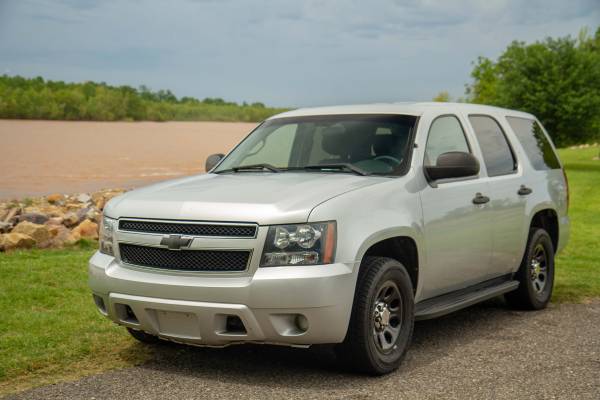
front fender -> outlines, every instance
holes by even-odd
[[[336,262],[352,263],[356,264],[353,273],[356,280],[360,262],[368,249],[376,243],[389,238],[401,236],[410,238],[416,243],[420,270],[426,265],[424,243],[422,211],[418,193],[406,190],[408,177],[385,180],[381,183],[359,189],[333,198],[319,205],[312,210],[309,216],[309,222],[332,220],[337,220],[337,239]],[[420,290],[420,282],[417,286],[417,296]]]

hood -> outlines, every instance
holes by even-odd
[[[283,173],[249,172],[225,174],[207,174],[168,181],[132,191],[115,198],[108,203],[104,211],[107,216],[115,218],[125,217],[138,218],[241,222],[253,222],[261,225],[306,222],[311,211],[315,206],[341,194],[378,183],[388,181],[389,178],[360,176],[342,173],[285,172]]]

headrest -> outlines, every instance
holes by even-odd
[[[389,155],[393,153],[394,137],[391,135],[376,135],[373,144],[373,150],[376,156]]]
[[[334,126],[327,127],[323,133],[322,148],[328,153],[332,155],[341,156],[346,156],[348,152],[349,142],[346,137],[346,131],[344,127],[340,125],[332,125]]]

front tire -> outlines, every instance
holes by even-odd
[[[552,241],[549,235],[544,229],[536,228],[531,228],[529,234],[527,247],[520,267],[514,278],[519,281],[519,286],[517,290],[505,294],[505,298],[511,306],[518,309],[531,310],[539,310],[545,308],[549,302],[553,291],[554,273],[554,249]]]
[[[336,346],[336,354],[339,360],[354,370],[374,375],[383,375],[393,371],[399,367],[405,355],[411,340],[414,324],[414,295],[411,280],[404,266],[396,260],[382,257],[366,257],[361,264],[349,327],[344,342]]]

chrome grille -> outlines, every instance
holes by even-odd
[[[119,230],[144,233],[171,234],[175,234],[195,236],[233,237],[248,238],[253,238],[256,234],[256,226],[250,225],[230,225],[208,224],[170,222],[142,221],[132,220],[119,220]]]
[[[134,245],[120,242],[119,247],[121,260],[128,264],[168,270],[187,271],[228,272],[237,272],[246,270],[250,256],[250,251],[246,250],[187,250],[175,251],[163,248]]]

